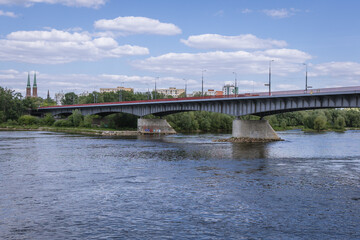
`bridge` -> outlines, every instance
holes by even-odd
[[[330,108],[356,108],[360,107],[360,86],[354,87],[328,88],[308,90],[280,91],[269,94],[268,92],[240,94],[236,95],[182,98],[118,102],[70,105],[62,106],[41,107],[32,114],[41,115],[48,113],[55,115],[70,115],[74,109],[80,110],[83,115],[91,115],[96,114],[104,116],[114,113],[126,113],[135,115],[141,117],[151,114],[158,116],[162,116],[179,112],[194,111],[204,111],[220,113],[231,115],[237,117],[247,115],[256,115],[261,117],[280,113],[304,110]],[[253,133],[262,128],[259,124],[254,129],[251,126],[260,122],[252,123],[235,119],[233,125],[233,136],[238,137],[247,136],[234,133],[234,131],[244,131],[249,128]],[[245,125],[243,130],[237,130],[236,125]],[[267,122],[261,121],[270,126],[263,127],[267,129],[271,126]],[[259,136],[268,137],[260,133]]]

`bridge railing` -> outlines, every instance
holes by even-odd
[[[241,98],[263,96],[269,96],[269,92],[255,92],[251,93],[245,93],[239,94],[211,96],[195,97],[173,98],[158,99],[146,100],[126,101],[118,102],[94,103],[86,104],[62,105],[58,106],[54,106],[40,107],[39,109],[55,108],[74,107],[90,106],[107,105],[137,103],[142,103],[165,102],[174,101],[195,100],[216,99],[237,98]],[[347,92],[360,92],[360,86],[354,86],[352,87],[346,87],[330,88],[308,89],[307,91],[303,90],[278,91],[271,92],[271,96],[291,95],[312,94],[324,93]]]

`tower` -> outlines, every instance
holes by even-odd
[[[47,100],[50,100],[50,96],[49,89],[47,95]]]
[[[37,92],[37,88],[36,77],[36,73],[35,71],[34,76],[33,91],[32,97],[38,97]]]
[[[28,73],[28,78],[26,90],[26,97],[31,97],[31,93],[30,78],[30,73]]]

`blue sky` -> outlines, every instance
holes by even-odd
[[[236,72],[240,92],[267,91],[264,85],[268,80],[269,61],[272,60],[273,90],[291,90],[304,88],[305,70],[304,62],[308,64],[309,84],[316,88],[360,85],[360,31],[358,30],[360,2],[356,0],[337,1],[333,0],[302,1],[280,0],[199,0],[195,1],[143,0],[0,0],[0,86],[11,88],[24,94],[28,72],[37,72],[38,90],[40,96],[45,97],[49,89],[52,96],[57,92],[74,91],[78,93],[97,90],[101,87],[114,87],[118,86],[133,87],[137,91],[145,91],[154,87],[154,80],[158,76],[158,88],[178,87],[183,88],[186,79],[189,91],[201,90],[201,74],[204,69],[204,87],[220,90],[225,82],[234,82]]]

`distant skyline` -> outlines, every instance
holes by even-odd
[[[131,87],[138,91],[146,91],[154,88],[154,80],[158,77],[157,88],[166,88],[170,87],[183,88],[187,80],[188,92],[201,91],[201,77],[204,69],[204,89],[221,89],[225,82],[234,82],[236,72],[240,92],[268,91],[264,84],[268,82],[269,61],[272,60],[272,90],[305,89],[305,62],[308,67],[308,83],[315,88],[350,86],[360,85],[360,33],[358,29],[360,2],[356,0],[339,1],[335,0],[299,1],[277,0],[199,0],[195,1],[137,0],[0,0],[0,86],[13,89],[25,95],[28,72],[37,74],[38,96],[45,98],[49,89],[52,98],[56,92],[89,92],[103,88],[122,86]]]

